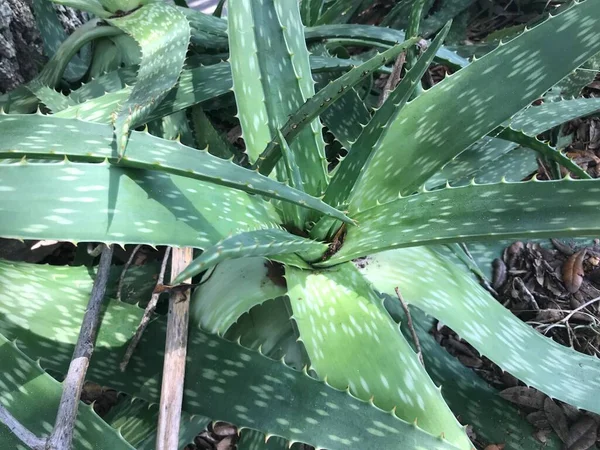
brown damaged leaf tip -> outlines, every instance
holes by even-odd
[[[563,282],[567,291],[573,294],[577,292],[582,284],[584,275],[583,266],[583,261],[587,252],[587,248],[577,252],[570,256],[564,264],[562,270]]]

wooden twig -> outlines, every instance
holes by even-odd
[[[80,398],[87,370],[94,348],[100,316],[100,307],[105,295],[113,252],[113,245],[103,248],[97,274],[93,286],[89,302],[81,325],[80,332],[67,375],[63,383],[63,390],[54,427],[48,439],[46,449],[67,450],[71,447]]]
[[[420,362],[424,367],[424,362],[422,354],[422,350],[420,344],[420,342],[415,330],[410,312],[408,306],[404,300],[400,292],[398,287],[395,287],[395,291],[398,298],[407,317],[407,324],[412,336],[417,351],[417,355]]]
[[[4,406],[0,404],[0,423],[4,424],[20,441],[32,450],[45,450],[47,440],[38,437],[21,424]]]
[[[135,257],[138,252],[142,246],[142,244],[138,244],[133,250],[124,267],[120,275],[116,297],[119,300],[121,300],[122,290],[126,274],[126,273],[132,264]]]
[[[155,310],[161,293],[155,289],[141,319],[135,334],[130,342],[120,366],[121,372],[125,371],[129,361],[140,340],[143,333],[149,322],[151,317]],[[171,249],[170,247],[167,247],[162,262],[156,286],[162,286]]]
[[[386,82],[381,94],[378,105],[379,108],[386,101],[391,91],[393,91],[397,85],[400,80],[401,76],[402,69],[404,65],[406,60],[406,55],[403,51],[397,58],[393,66],[392,71]]]
[[[177,450],[178,446],[184,383],[189,315],[189,300],[191,289],[172,291],[170,295],[168,319],[162,382],[156,450]],[[173,249],[171,280],[175,278],[193,260],[193,249],[189,248]],[[191,283],[190,278],[183,283]]]

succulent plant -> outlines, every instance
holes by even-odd
[[[55,54],[35,80],[0,98],[0,237],[197,248],[196,258],[172,285],[194,276],[200,283],[190,300],[194,326],[189,335],[181,442],[187,443],[210,420],[225,420],[256,431],[242,441],[251,449],[272,435],[274,449],[297,441],[328,449],[473,449],[464,426],[471,425],[481,439],[519,450],[543,447],[531,435],[532,428],[493,389],[446,353],[428,333],[433,318],[442,321],[502,369],[553,398],[600,415],[600,362],[541,336],[510,313],[479,284],[468,257],[457,244],[527,236],[531,238],[592,235],[599,232],[600,185],[558,150],[536,136],[565,122],[600,111],[600,98],[575,98],[530,105],[600,51],[600,2],[589,0],[573,4],[475,60],[467,61],[442,46],[451,24],[427,29],[436,36],[424,47],[418,33],[418,5],[413,7],[407,34],[388,28],[343,23],[363,2],[338,0],[328,9],[314,0],[229,0],[227,20],[163,2],[98,2],[91,12],[98,16],[68,38],[59,34],[53,9],[40,0],[36,6],[37,19]],[[65,374],[95,273],[88,268],[46,266],[0,261],[0,402],[32,431],[47,433],[60,397],[59,383],[50,375]],[[159,314],[149,326],[126,372],[119,372],[119,360],[143,312],[140,308],[156,266],[134,268],[126,280],[133,293],[128,302],[111,299],[104,313],[88,379],[132,395],[103,420],[82,404],[74,448],[152,449],[159,394],[166,321]],[[380,107],[374,107],[369,80],[375,72],[387,72],[401,52],[411,60],[407,71]],[[535,154],[568,169],[573,175],[550,181],[522,180],[535,171]],[[231,145],[215,127],[215,117],[230,118],[237,109],[245,151]],[[435,59],[457,70],[429,89],[421,88],[421,78]],[[423,351],[424,365],[419,360],[395,290],[408,302]],[[334,42],[386,49],[341,57],[329,52]],[[0,448],[16,448],[18,440],[0,424]],[[348,155],[328,162],[328,148],[336,146]],[[324,125],[336,140],[325,144]],[[546,446],[558,449],[560,440],[551,437]],[[83,1],[59,2],[83,8]]]

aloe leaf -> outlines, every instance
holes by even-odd
[[[547,441],[543,443],[535,438],[535,429],[522,416],[516,407],[499,396],[499,392],[490,386],[476,373],[450,354],[438,344],[429,332],[433,325],[433,319],[425,314],[417,308],[410,307],[413,324],[421,345],[426,369],[436,384],[442,386],[442,393],[454,414],[459,417],[462,423],[471,426],[479,441],[485,444],[504,443],[507,448],[518,450],[561,450],[561,442],[554,434],[547,436]],[[396,300],[390,297],[386,299],[385,305],[394,305],[397,312],[402,312],[396,320],[402,321],[402,330],[407,339],[412,339],[411,333],[406,324],[404,313]],[[402,293],[404,279],[398,282]]]
[[[352,144],[349,155],[340,163],[340,167],[333,177],[324,197],[325,202],[333,205],[341,203],[346,200],[358,178],[361,171],[373,152],[379,145],[391,123],[396,119],[410,98],[424,73],[427,69],[444,40],[449,29],[449,23],[438,35],[421,57],[393,91],[389,95],[385,102],[375,113],[369,123],[365,126],[357,140]]]
[[[168,141],[140,132],[132,132],[126,157],[120,159],[114,146],[112,131],[110,126],[106,125],[41,115],[0,115],[0,129],[4,138],[0,143],[0,157],[34,156],[43,158],[61,156],[91,162],[100,162],[106,160],[124,167],[158,170],[181,176],[279,199],[292,202],[303,207],[315,208],[325,214],[331,214],[341,220],[350,221],[343,214],[323,202],[304,193],[214,156],[205,151],[200,151],[185,146],[175,141]],[[69,133],[56,142],[54,130],[68,129]]]
[[[191,115],[197,148],[204,148],[211,154],[223,159],[228,159],[234,156],[233,148],[216,129],[200,105],[196,105],[192,108]]]
[[[406,41],[370,59],[366,62],[354,68],[326,86],[309,99],[293,113],[281,129],[282,134],[289,143],[304,130],[305,125],[312,123],[324,111],[355,86],[373,73],[379,67],[391,61],[400,53],[416,43],[418,39],[414,38]],[[281,153],[281,148],[275,136],[256,162],[262,174],[269,174],[274,167]]]
[[[113,92],[122,89],[127,85],[134,84],[136,77],[136,71],[132,68],[120,68],[109,72],[90,80],[86,83],[82,83],[81,87],[71,92],[68,96],[76,103],[82,103],[88,100],[102,96],[109,92]]]
[[[137,450],[154,450],[156,446],[156,441],[159,418],[159,409],[158,404],[150,403],[138,398],[125,398],[112,408],[103,418],[112,428],[116,429],[129,444]],[[183,448],[194,439],[196,435],[209,425],[211,420],[203,416],[186,414],[183,410],[182,413],[179,434],[179,448]]]
[[[61,45],[68,37],[64,29],[62,24],[58,18],[57,13],[50,0],[33,0],[32,4],[36,23],[40,32],[44,46],[46,56],[52,58],[57,52]],[[88,69],[90,62],[91,51],[88,45],[81,50],[81,56],[74,55],[65,70],[64,75],[67,80],[73,82],[81,79]]]
[[[36,86],[28,86],[28,88],[51,112],[58,112],[67,108],[75,105],[75,102],[69,97],[49,87],[42,85]]]
[[[201,328],[211,333],[222,335],[246,312],[256,305],[260,304],[268,300],[285,295],[285,282],[278,270],[277,266],[260,257],[251,257],[223,261],[209,275],[205,276],[206,280],[193,292],[190,305],[190,319]]]
[[[550,18],[439,83],[405,107],[395,122],[390,125],[361,175],[352,193],[350,205],[351,212],[395,199],[399,193],[410,194],[455,156],[523,108],[584,61],[600,50],[600,35],[592,31],[600,26],[600,3],[587,1],[573,5],[564,12]],[[398,153],[397,142],[402,142],[402,150]]]
[[[441,436],[457,447],[470,450],[472,446],[464,431],[445,403],[439,390],[429,377],[410,346],[384,309],[382,301],[361,276],[355,267],[349,263],[318,272],[306,271],[288,268],[286,272],[289,296],[302,341],[311,360],[311,367],[319,377],[338,389],[348,389],[351,394],[363,400],[371,400],[375,405],[400,417],[409,422],[417,422],[418,426],[432,435]]]
[[[198,414],[235,423],[241,427],[248,427],[295,442],[299,441],[330,450],[343,450],[358,442],[366,450],[390,449],[407,450],[451,450],[455,447],[365,402],[262,355],[231,342],[195,329],[190,331],[183,408],[189,414]],[[63,278],[54,278],[55,267],[0,262],[0,332],[12,339],[18,338],[26,353],[41,360],[42,367],[61,373],[66,370],[75,344],[89,293],[78,289]],[[134,334],[143,312],[140,308],[119,302],[107,301],[88,375],[89,380],[126,392],[150,402],[159,400],[166,324],[164,317],[158,317],[150,323],[126,371],[121,373],[118,367],[128,339]],[[74,270],[81,272],[82,268],[62,267],[59,273],[64,274]],[[15,301],[16,297],[28,299],[28,308]],[[264,414],[275,410],[278,414]]]
[[[345,24],[351,19],[361,6],[363,0],[335,0],[335,2],[324,11],[319,17],[316,22],[317,25],[326,24],[335,24],[333,23]]]
[[[303,192],[304,186],[302,179],[302,175],[298,166],[294,155],[280,130],[277,130],[277,134],[278,146],[283,157],[280,161],[280,166],[283,170],[278,170],[277,174],[278,178],[288,185]],[[304,229],[307,219],[307,211],[295,205],[283,202],[280,206],[283,223],[287,226],[300,230]],[[272,169],[270,169],[264,173],[268,176]]]
[[[456,17],[476,1],[474,0],[444,0],[442,3],[434,13],[430,15],[422,21],[421,26],[422,35],[426,37],[430,36],[439,30],[449,21]]]
[[[105,10],[101,3],[97,0],[50,0],[54,3],[62,5],[84,11],[88,12],[100,18],[108,18],[112,15],[109,11]]]
[[[114,122],[119,154],[123,156],[127,142],[129,130],[146,121],[147,116],[175,85],[182,70],[190,38],[190,28],[186,17],[174,6],[161,2],[152,2],[122,17],[107,19],[110,24],[122,30],[137,41],[142,51],[142,57],[136,83],[126,101],[120,105],[119,110]]]
[[[248,230],[276,227],[280,220],[273,207],[259,198],[238,191],[188,178],[139,170],[124,169],[106,164],[81,164],[66,161],[58,164],[36,163],[0,164],[0,177],[3,194],[0,198],[0,210],[4,219],[0,222],[0,235],[8,238],[123,243],[176,246],[202,248],[210,245],[229,235]],[[224,208],[230,208],[227,214]]]
[[[192,147],[195,145],[195,141],[192,129],[189,122],[187,112],[183,110],[181,110],[158,119],[147,124],[147,130],[149,134],[156,136],[168,141],[176,140],[185,146]],[[206,147],[197,147],[206,149]]]
[[[479,184],[490,184],[502,181],[515,182],[522,181],[537,173],[539,168],[536,152],[530,149],[521,147],[518,147],[504,154],[487,165],[483,165],[473,178],[465,178],[454,183],[455,186],[462,186],[467,185],[473,180]]]
[[[250,231],[226,238],[207,249],[197,258],[192,261],[171,283],[178,284],[190,278],[227,259],[250,257],[264,257],[292,253],[297,253],[307,260],[315,259],[322,255],[328,248],[327,244],[293,235],[282,229],[261,229],[263,230]]]
[[[307,42],[312,42],[325,39],[359,39],[371,42],[375,46],[392,46],[399,42],[403,42],[405,38],[404,32],[388,28],[368,25],[345,24],[343,25],[322,25],[304,29]],[[441,61],[449,63],[451,66],[460,68],[468,65],[470,61],[443,47],[441,47],[436,55]]]
[[[279,437],[270,437],[270,438],[263,433],[259,431],[248,429],[244,429],[240,434],[240,438],[236,446],[237,450],[287,450],[290,448],[298,448],[298,445],[292,447],[286,440]]]
[[[559,164],[569,170],[578,177],[584,179],[591,179],[592,177],[584,170],[557,149],[544,142],[540,141],[534,136],[530,136],[526,134],[510,128],[505,128],[497,137],[514,142],[524,147],[530,148],[549,160],[553,161]]]
[[[52,429],[62,392],[62,385],[43,371],[41,367],[24,354],[14,343],[9,341],[4,335],[0,334],[0,359],[2,363],[2,371],[0,371],[0,384],[2,388],[0,395],[0,403],[24,426],[39,437],[49,434]],[[80,403],[74,432],[73,449],[78,450],[94,448],[108,448],[118,450],[134,450],[131,446],[113,429],[95,414],[91,406]],[[4,425],[0,423],[0,446],[4,449],[25,448],[19,439]]]
[[[321,13],[323,6],[324,0],[302,0],[300,4],[300,10],[302,19],[305,26],[310,26],[315,25]]]
[[[254,163],[270,141],[276,138],[278,129],[282,127],[289,116],[315,93],[297,0],[230,0],[228,14],[232,77],[239,117],[250,162]],[[303,130],[296,141],[290,144],[303,177],[303,184],[307,193],[320,196],[328,183],[325,154],[320,122],[314,119],[308,128]]]
[[[419,248],[396,250],[375,255],[361,272],[380,292],[391,293],[398,282],[402,281],[403,293],[407,301],[440,320],[492,361],[525,383],[545,393],[551,397],[592,412],[600,412],[600,399],[592,393],[600,388],[600,363],[597,359],[577,352],[561,345],[544,336],[514,316],[481,287],[464,266],[446,249],[431,249]]]
[[[598,196],[600,185],[596,180],[567,180],[542,182],[535,180],[519,183],[502,183],[442,189],[413,195],[369,209],[354,216],[359,226],[349,228],[343,246],[330,260],[316,264],[327,266],[368,254],[388,249],[437,243],[492,239],[497,240],[510,237],[526,235],[537,238],[596,234],[600,229],[596,210],[600,203]]]

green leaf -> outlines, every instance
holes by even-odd
[[[389,316],[380,299],[352,264],[345,264],[317,272],[286,268],[288,292],[301,338],[311,360],[311,369],[330,384],[339,389],[348,389],[351,394],[363,400],[369,400],[384,410],[392,412],[408,422],[416,421],[419,427],[436,436],[442,435],[456,447],[470,450],[472,446],[464,431],[445,403],[440,392],[424,370],[416,355]],[[409,443],[401,436],[396,436],[397,442],[405,446]],[[367,428],[367,432],[380,430]]]
[[[300,107],[306,100],[314,95],[314,87],[297,0],[230,0],[228,13],[229,27],[230,59],[238,113],[250,162],[254,163],[265,148],[277,135],[277,130],[283,126],[290,115]],[[320,121],[312,120],[310,128],[304,129],[290,146],[303,176],[303,184],[307,193],[318,196],[322,194],[328,182],[325,153]]]
[[[67,108],[75,105],[75,102],[69,97],[49,87],[42,85],[32,85],[27,88],[52,112],[58,112]]]
[[[498,391],[490,386],[477,374],[443,349],[429,332],[433,325],[433,319],[415,307],[410,307],[413,324],[421,345],[426,369],[436,384],[442,387],[442,394],[453,412],[463,423],[471,426],[479,441],[485,444],[504,443],[507,448],[518,450],[561,450],[561,442],[554,434],[548,435],[546,442],[542,443],[535,438],[535,429],[525,419],[514,405],[500,397]],[[402,330],[406,338],[412,340],[412,335],[406,324],[405,315],[395,298],[387,297],[385,305],[392,305],[402,313],[397,317],[402,323]],[[398,282],[403,293],[403,279]],[[423,293],[427,292],[424,288]]]
[[[241,427],[248,427],[295,442],[299,441],[330,450],[343,450],[358,442],[364,450],[394,449],[405,450],[451,450],[456,448],[373,406],[284,365],[233,343],[193,329],[189,337],[183,408],[189,414],[198,414],[235,423]],[[86,274],[85,268],[43,266],[0,262],[0,332],[12,339],[18,338],[28,355],[41,358],[43,367],[61,373],[67,369],[90,292],[81,290],[67,278],[71,272]],[[160,316],[150,323],[126,371],[120,373],[119,364],[128,340],[134,334],[143,312],[140,308],[119,302],[107,301],[88,373],[88,379],[152,402],[159,400],[166,320]],[[27,299],[27,309],[15,298]],[[55,278],[55,272],[64,276]]]
[[[259,198],[239,191],[184,177],[140,170],[125,169],[107,164],[82,164],[65,161],[57,164],[16,163],[0,165],[0,184],[2,191],[0,203],[3,219],[0,223],[0,235],[7,238],[32,239],[46,239],[66,241],[136,243],[201,248],[209,246],[229,235],[249,230],[276,227],[280,220],[273,207]]]
[[[23,425],[39,437],[47,436],[53,427],[62,392],[61,384],[45,373],[40,366],[26,356],[14,343],[9,341],[4,335],[0,334],[0,359],[2,363],[2,369],[0,373],[0,403]],[[108,448],[118,450],[134,450],[121,436],[94,413],[93,408],[80,402],[78,414],[74,432],[73,450],[81,450],[95,448]],[[0,446],[4,449],[25,448],[19,439],[4,425],[0,423]],[[0,270],[0,275],[7,276],[4,272]]]
[[[421,27],[422,35],[428,37],[432,35],[442,28],[446,23],[456,17],[476,1],[474,0],[446,0],[436,9],[435,13],[431,14],[421,22]]]
[[[112,15],[109,11],[105,10],[101,2],[97,0],[50,0],[54,3],[62,5],[84,11],[88,12],[100,18],[108,18]],[[47,3],[47,1],[41,0]]]
[[[58,19],[57,13],[50,0],[33,0],[32,5],[37,26],[40,32],[44,46],[44,53],[48,58],[52,58],[57,52],[62,44],[68,37],[59,18]],[[81,55],[73,55],[71,62],[67,61],[68,65],[65,70],[65,78],[69,81],[73,82],[82,78],[87,71],[91,60],[91,50],[89,45],[81,48]]]
[[[237,450],[287,450],[294,447],[289,445],[286,440],[278,437],[267,437],[265,434],[255,430],[247,429],[240,432],[240,439],[236,445]]]
[[[310,26],[315,25],[321,13],[323,6],[324,0],[301,0],[300,6],[300,10],[302,19],[305,26]]]
[[[557,149],[551,146],[547,143],[539,140],[534,136],[530,136],[524,133],[515,130],[511,128],[505,128],[498,136],[498,137],[518,144],[524,147],[529,148],[535,151],[541,156],[557,163],[569,170],[578,177],[582,179],[591,179],[592,177],[584,170]]]
[[[422,56],[405,76],[398,85],[389,95],[387,99],[364,128],[356,141],[352,144],[349,155],[340,163],[340,169],[335,173],[323,199],[328,203],[333,205],[342,203],[346,201],[359,176],[361,171],[372,153],[378,146],[390,125],[399,115],[411,96],[444,40],[449,29],[449,25],[441,31]]]
[[[285,138],[279,129],[277,133],[278,146],[283,157],[281,161],[284,169],[278,173],[279,179],[283,180],[288,185],[300,191],[304,192],[304,186],[300,169],[296,162],[295,155],[291,150]],[[287,203],[281,205],[281,214],[284,224],[299,230],[303,230],[307,221],[307,211],[295,205]],[[268,170],[265,174],[268,175],[272,170]]]
[[[226,238],[204,251],[201,256],[195,259],[171,282],[176,285],[202,272],[227,259],[250,257],[265,257],[297,253],[306,260],[317,259],[328,249],[327,244],[293,235],[282,229],[263,229],[239,234]]]
[[[223,335],[239,317],[256,305],[260,304],[268,300],[285,295],[285,282],[278,272],[278,267],[261,257],[251,257],[223,261],[209,274],[205,276],[206,280],[193,292],[190,305],[190,317],[192,321],[208,332]]]
[[[416,38],[407,41],[377,55],[338,78],[319,91],[295,111],[290,116],[286,123],[281,127],[281,131],[287,141],[291,142],[304,130],[306,125],[312,123],[324,111],[358,84],[367,78],[379,67],[391,61],[400,53],[417,42]],[[281,148],[275,135],[257,161],[257,165],[262,173],[268,175],[272,170],[281,153]]]
[[[137,450],[155,450],[159,416],[159,409],[158,404],[150,403],[138,398],[124,398],[103,417],[104,421],[117,430],[130,445]],[[188,443],[193,442],[195,436],[210,424],[211,420],[199,415],[191,415],[182,410],[179,434],[179,448],[184,448]]]
[[[303,207],[315,208],[326,214],[331,214],[340,220],[349,221],[343,214],[315,198],[249,170],[211,155],[206,151],[200,151],[182,145],[178,142],[161,139],[142,132],[132,132],[126,157],[119,159],[114,143],[111,127],[106,125],[41,115],[0,115],[0,129],[4,138],[0,143],[0,157],[19,157],[24,155],[44,158],[62,156],[89,162],[101,162],[107,160],[122,167],[149,169],[195,179],[287,201]],[[59,139],[55,139],[57,130],[68,129],[69,133]],[[109,189],[108,183],[96,191]]]
[[[82,103],[88,100],[102,96],[109,92],[113,92],[122,89],[127,85],[134,84],[136,77],[136,71],[132,68],[122,68],[106,73],[84,84],[79,88],[70,92],[69,97],[76,103]]]
[[[598,213],[600,182],[593,180],[565,180],[542,182],[536,180],[519,183],[503,183],[449,188],[416,194],[357,213],[354,217],[359,226],[349,228],[342,249],[329,260],[315,265],[327,266],[388,249],[437,243],[492,239],[497,240],[514,236],[553,237],[597,234],[600,229]]]
[[[413,192],[445,164],[465,149],[530,103],[581,63],[600,50],[600,36],[591,31],[600,26],[600,2],[585,1],[574,5],[564,12],[548,19],[439,83],[405,107],[397,119],[388,129],[361,175],[351,196],[350,211],[363,210],[376,204],[391,201],[401,193],[405,195]],[[397,147],[398,141],[403,143],[399,154]]]
[[[182,70],[190,38],[190,28],[187,18],[174,6],[161,2],[152,2],[122,17],[107,19],[110,24],[122,30],[134,38],[138,43],[141,49],[142,57],[136,83],[126,101],[120,107],[114,123],[118,146],[119,154],[123,156],[127,142],[129,130],[140,124],[145,122],[149,114],[175,85]]]
[[[342,24],[346,23],[355,15],[362,3],[362,0],[337,0],[321,14],[316,22],[317,25],[338,23]]]
[[[561,345],[544,336],[516,317],[479,285],[469,272],[448,250],[419,248],[397,250],[374,255],[361,272],[379,291],[394,294],[393,288],[401,282],[402,292],[406,300],[447,325],[489,359],[527,384],[545,393],[551,397],[592,412],[600,412],[600,398],[594,394],[600,387],[600,363],[598,359],[577,352]]]
[[[193,125],[197,148],[203,148],[213,155],[214,155],[223,159],[229,159],[234,155],[232,146],[216,129],[200,105],[195,105],[192,109],[191,116]]]

